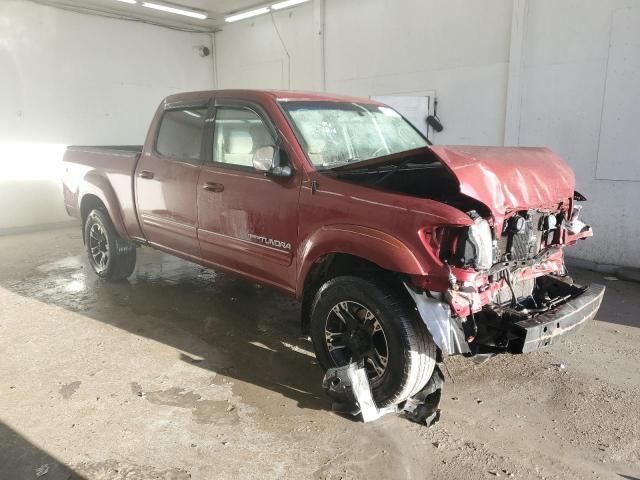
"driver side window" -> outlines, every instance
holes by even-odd
[[[222,107],[216,109],[213,144],[213,158],[214,164],[231,165],[253,169],[253,155],[258,148],[276,144],[269,130],[259,115],[249,109],[241,108]]]

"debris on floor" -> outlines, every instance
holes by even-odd
[[[554,370],[561,371],[566,370],[566,365],[562,363],[555,363],[546,368],[548,369],[546,370]]]
[[[323,389],[326,394],[333,399],[332,410],[337,413],[345,415],[360,416],[363,422],[367,423],[375,420],[388,413],[395,412],[396,407],[390,407],[378,409],[373,399],[366,371],[362,362],[353,362],[345,366],[328,369],[323,380]]]
[[[439,406],[444,378],[440,369],[437,365],[428,383],[420,392],[399,405],[382,408],[378,408],[373,399],[371,389],[364,366],[362,362],[353,362],[348,365],[328,369],[323,380],[323,390],[332,400],[332,410],[337,413],[361,418],[364,423],[373,421],[389,413],[398,412],[411,421],[429,426],[437,422],[440,416]]]
[[[39,467],[35,469],[35,474],[36,478],[37,478],[41,477],[45,475],[49,472],[49,464],[44,464]]]
[[[437,364],[429,381],[423,389],[405,402],[402,413],[405,418],[417,423],[424,424],[429,427],[438,421],[440,417],[439,405],[441,400],[442,388],[444,384],[444,375]]]

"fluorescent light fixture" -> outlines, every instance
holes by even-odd
[[[304,3],[310,0],[285,0],[271,5],[271,9],[276,10],[278,10],[290,7]]]
[[[123,3],[132,4],[136,4],[138,3],[137,0],[115,0]]]
[[[189,110],[183,110],[184,113],[193,117],[198,118],[202,118],[202,115],[196,113]]]
[[[225,17],[225,22],[234,22],[245,19],[264,14],[269,13],[270,9],[269,7],[264,7],[256,9],[238,13],[231,15]]]
[[[208,18],[207,14],[203,12],[187,9],[182,7],[174,6],[166,4],[162,4],[151,2],[143,2],[141,6],[178,15],[182,15],[203,20]]]

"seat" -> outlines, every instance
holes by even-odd
[[[251,135],[247,129],[233,129],[228,131],[225,137],[224,146],[223,163],[247,166],[253,166],[253,161],[254,143]]]

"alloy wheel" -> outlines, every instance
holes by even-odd
[[[338,303],[330,310],[325,323],[325,343],[330,356],[336,365],[342,366],[355,361],[363,360],[370,382],[374,383],[379,382],[387,368],[389,351],[387,339],[383,328],[377,317],[366,307],[354,301],[346,300]]]
[[[91,261],[97,269],[101,270],[107,267],[109,256],[109,244],[106,232],[103,226],[98,223],[92,223],[89,234],[89,248]]]

